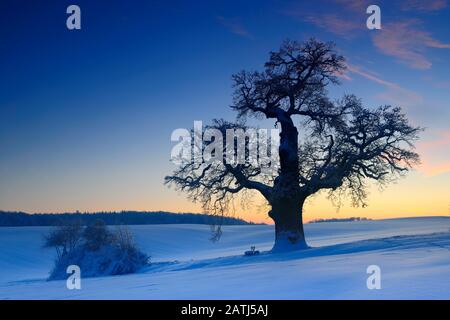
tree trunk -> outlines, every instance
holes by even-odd
[[[274,182],[273,193],[269,201],[272,207],[269,216],[275,221],[275,243],[272,251],[277,252],[303,249],[307,248],[307,246],[304,235],[302,220],[302,209],[305,197],[301,193],[299,182],[298,130],[289,115],[280,111],[277,118],[281,125],[279,153],[280,161],[280,173]]]
[[[302,218],[302,211],[303,201],[286,200],[272,206],[272,210],[269,212],[269,216],[275,221],[275,241],[272,252],[278,252],[298,250],[309,248],[308,247],[305,240]]]

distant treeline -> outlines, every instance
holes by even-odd
[[[351,217],[347,218],[338,218],[322,219],[318,219],[312,220],[308,223],[314,223],[331,222],[342,222],[361,221],[366,221],[371,220],[371,219],[363,217]]]
[[[89,225],[98,220],[102,220],[108,225],[122,225],[120,224],[133,225],[162,224],[212,224],[235,225],[242,225],[253,224],[241,219],[229,217],[222,217],[204,214],[182,213],[174,213],[158,211],[159,212],[146,212],[132,211],[110,212],[80,213],[82,212],[68,213],[42,213],[30,214],[22,212],[10,212],[0,211],[0,226],[6,227],[23,226],[53,226],[63,224],[70,222],[79,222],[83,225]]]

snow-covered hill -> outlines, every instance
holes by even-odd
[[[67,290],[65,281],[44,281],[51,267],[54,253],[50,250],[41,248],[43,235],[49,228],[43,227],[0,228],[0,299],[242,299],[376,299],[380,298],[395,299],[415,298],[434,299],[450,299],[450,218],[439,217],[310,224],[305,226],[308,242],[312,248],[302,252],[279,254],[263,254],[253,257],[245,257],[241,254],[252,245],[263,251],[270,249],[273,241],[273,226],[225,226],[222,239],[216,244],[209,241],[209,227],[202,225],[151,225],[130,227],[141,249],[152,256],[153,265],[139,274],[100,278],[82,279],[82,290]],[[366,285],[367,275],[366,270],[369,265],[378,265],[381,269],[381,290],[369,290]]]

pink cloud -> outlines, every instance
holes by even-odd
[[[374,45],[383,53],[394,57],[413,68],[420,69],[429,69],[432,65],[431,61],[425,56],[426,50],[428,48],[450,49],[450,44],[443,43],[433,38],[428,32],[416,29],[419,23],[417,20],[410,20],[406,21],[387,24],[382,28],[384,29],[378,31],[373,38]]]
[[[402,10],[407,11],[414,11],[412,10],[421,11],[437,11],[446,8],[448,4],[446,0],[426,0],[428,1],[420,0],[404,0],[401,6]]]
[[[379,99],[389,101],[387,102],[405,107],[406,106],[410,106],[422,101],[422,97],[414,92],[409,90],[402,87],[396,83],[388,81],[383,79],[377,74],[372,71],[366,70],[359,66],[353,65],[347,63],[347,71],[350,73],[356,74],[376,83],[383,86],[388,90],[379,94],[378,97]],[[350,77],[347,72],[347,81]],[[341,76],[341,78],[345,78]]]
[[[446,147],[450,147],[450,131],[442,131],[438,133],[438,137],[437,139],[425,141],[421,143],[421,147],[426,150],[434,149],[439,148]]]
[[[382,79],[377,74],[372,71],[364,70],[362,67],[354,65],[347,63],[347,69],[349,72],[357,74],[365,78],[370,80],[387,87],[392,88],[396,88],[400,87],[396,84]]]
[[[368,6],[372,4],[373,1],[369,0],[334,0],[336,3],[342,5],[346,8],[353,11],[365,13]]]
[[[304,3],[300,2],[288,9],[283,11],[284,15],[295,17],[323,29],[327,31],[346,38],[350,38],[356,36],[355,32],[364,30],[365,26],[365,16],[368,0],[359,0],[354,1],[348,0],[333,0],[334,3],[340,6],[342,10],[337,11],[330,8],[329,9],[330,3],[321,0],[317,0],[318,4],[316,9],[308,8]],[[324,11],[325,8],[328,12]]]
[[[304,17],[304,20],[328,31],[344,37],[351,37],[354,35],[353,31],[360,30],[364,27],[362,25],[353,19],[346,19],[339,16],[335,14],[322,14],[320,15],[309,15]]]
[[[419,170],[423,173],[428,176],[433,176],[445,173],[450,171],[450,162],[449,158],[450,156],[448,152],[450,149],[450,131],[441,131],[436,134],[436,138],[432,140],[422,141],[417,144],[417,148],[420,155],[421,155],[422,161],[421,165],[419,166]]]
[[[432,162],[422,160],[422,164],[419,166],[419,170],[427,176],[429,176],[429,177],[438,175],[446,173],[450,171],[450,162],[434,163],[430,163]]]
[[[230,31],[235,34],[246,38],[252,39],[253,37],[250,33],[238,20],[234,19],[229,19],[218,15],[217,19],[220,23]]]

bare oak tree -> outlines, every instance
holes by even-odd
[[[322,190],[329,190],[331,195],[349,194],[353,204],[365,206],[367,195],[367,179],[384,184],[407,172],[420,158],[413,150],[413,144],[422,128],[411,126],[399,107],[383,106],[376,108],[363,107],[361,101],[352,95],[346,95],[338,101],[329,100],[326,88],[329,84],[338,84],[339,75],[345,72],[346,66],[344,58],[336,53],[334,45],[312,39],[303,43],[285,41],[278,52],[272,52],[262,72],[251,72],[243,71],[233,76],[234,95],[232,108],[238,112],[238,122],[232,123],[217,119],[210,127],[225,133],[226,129],[246,129],[245,119],[251,117],[271,119],[280,130],[280,142],[278,150],[279,163],[275,172],[265,171],[259,166],[249,162],[234,165],[223,161],[186,162],[171,175],[165,178],[166,183],[173,184],[190,195],[192,200],[201,202],[209,212],[222,214],[227,210],[229,202],[238,194],[247,190],[258,191],[272,208],[268,213],[275,223],[275,240],[274,251],[307,248],[303,230],[302,211],[306,199]],[[221,154],[228,150],[215,150]]]

